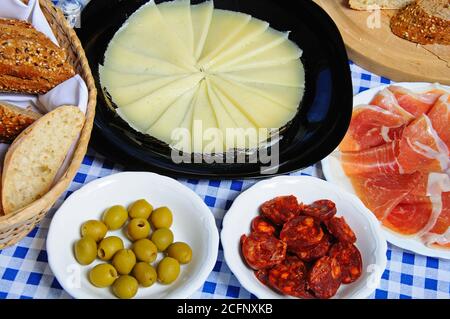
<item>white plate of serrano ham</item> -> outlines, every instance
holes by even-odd
[[[379,283],[387,262],[386,255],[387,245],[378,222],[374,216],[357,197],[326,181],[311,176],[279,176],[258,183],[238,196],[224,218],[221,239],[226,262],[243,287],[259,298],[366,298],[375,290]]]
[[[399,247],[423,255],[440,258],[450,259],[450,161],[449,153],[450,143],[450,87],[426,83],[398,83],[390,86],[385,85],[362,92],[354,97],[354,109],[350,126],[344,139],[334,152],[322,161],[323,172],[327,180],[358,196],[380,221],[386,240]]]

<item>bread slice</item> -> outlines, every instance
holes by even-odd
[[[41,114],[34,112],[30,110],[21,108],[5,102],[0,102],[0,143],[11,143],[24,129],[30,125],[36,120],[41,117]]]
[[[381,9],[399,9],[415,1],[416,0],[349,0],[349,4],[352,9],[361,10],[365,10],[374,9],[374,6],[378,6]]]
[[[72,77],[75,73],[74,69],[67,60],[67,55],[66,51],[55,44],[44,34],[35,29],[32,25],[25,21],[10,19],[0,19],[0,92],[12,92],[38,94],[42,94],[47,92],[59,84]]]
[[[429,44],[435,44],[450,45],[450,0],[418,0],[399,11],[396,15],[392,17],[390,25],[392,32],[398,36],[410,41],[424,45]]]
[[[3,170],[2,181],[2,206],[5,214],[10,214],[24,207],[38,199],[48,192],[52,185],[55,177],[67,154],[72,145],[79,135],[84,123],[84,115],[76,106],[62,106],[43,116],[22,132],[16,139],[6,153]]]

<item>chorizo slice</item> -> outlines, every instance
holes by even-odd
[[[264,285],[268,286],[269,284],[269,270],[267,268],[263,269],[255,270],[254,273],[255,277]]]
[[[331,219],[335,215],[337,211],[335,203],[333,202],[334,201],[322,199],[324,200],[320,200],[316,201],[309,205],[305,205],[302,210],[301,212],[306,215],[314,217],[320,220],[321,221],[323,221]]]
[[[260,216],[256,216],[252,221],[251,226],[252,231],[255,232],[266,233],[270,235],[273,235],[276,231],[275,227],[268,221],[264,218]]]
[[[309,248],[314,246],[320,242],[324,238],[324,233],[321,227],[319,222],[314,219],[313,217],[301,215],[292,219],[285,224],[282,229],[280,235],[280,239],[287,243],[288,248],[293,251],[300,249]]]
[[[334,236],[338,241],[350,243],[355,243],[356,241],[356,236],[355,234],[345,220],[344,217],[333,217],[333,218],[325,222],[325,224],[330,234]]]
[[[261,205],[260,210],[262,215],[276,225],[281,225],[299,214],[299,210],[301,206],[299,204],[296,197],[292,195],[287,196],[280,196],[273,199],[265,202]]]
[[[275,266],[269,270],[269,275],[268,277],[270,286],[279,292],[283,294],[301,298],[311,298],[314,296],[306,289],[307,268],[303,262],[295,256],[288,256],[283,262]]]
[[[317,298],[323,299],[327,299],[333,297],[336,293],[341,283],[341,269],[339,264],[336,259],[328,256],[324,256],[317,260],[311,269],[308,275],[307,283],[307,287],[312,291]]]
[[[341,282],[345,284],[351,283],[355,281],[361,276],[362,272],[362,260],[360,252],[356,246],[352,244],[340,242],[333,245],[330,250],[329,255],[330,257],[334,258],[338,261],[341,268],[342,277]]]
[[[273,236],[263,233],[258,233],[252,232],[249,236],[243,235],[241,238],[241,247],[243,256],[249,266],[255,270],[271,267],[281,262],[285,258],[287,245],[282,241]]]
[[[326,255],[329,251],[331,246],[330,237],[326,235],[323,238],[318,244],[312,247],[308,248],[297,249],[297,250],[291,252],[295,253],[300,259],[306,262],[310,262],[320,258]]]

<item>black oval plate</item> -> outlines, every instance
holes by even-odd
[[[307,167],[321,160],[336,148],[344,136],[350,121],[352,109],[352,86],[347,54],[340,33],[331,19],[318,5],[308,0],[284,1],[276,0],[214,0],[215,7],[247,13],[262,20],[268,21],[273,28],[284,31],[291,30],[290,39],[297,43],[303,51],[302,59],[306,73],[306,86],[305,93],[300,109],[292,123],[284,133],[279,146],[279,162],[276,170],[272,171],[269,175],[281,174]],[[98,64],[103,62],[104,53],[109,42],[117,30],[129,16],[147,0],[96,0],[90,2],[82,13],[81,27],[77,32],[83,45],[99,90],[92,142],[93,147],[108,158],[124,165],[129,170],[148,170],[167,175],[181,177],[210,178],[247,178],[268,177],[261,170],[267,163],[232,164],[228,163],[183,163],[177,164],[172,161],[169,147],[156,143],[149,138],[134,132],[107,108],[99,83]],[[190,1],[196,3],[203,1]]]

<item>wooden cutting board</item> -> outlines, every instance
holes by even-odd
[[[344,39],[349,57],[358,65],[374,73],[396,81],[404,81],[437,82],[450,85],[450,46],[436,45],[419,45],[397,37],[391,32],[389,24],[391,18],[397,10],[358,11],[350,9],[348,5],[348,0],[313,0],[318,4],[330,15],[338,27]]]

